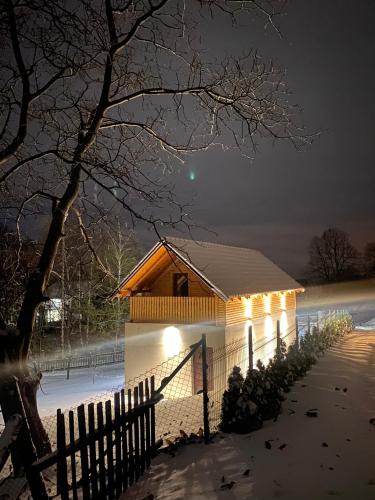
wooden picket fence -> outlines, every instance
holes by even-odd
[[[150,465],[151,458],[162,443],[155,440],[155,405],[158,400],[154,385],[154,376],[140,383],[132,390],[118,392],[114,394],[114,399],[101,403],[78,406],[77,412],[70,411],[66,416],[59,410],[57,417],[57,450],[33,464],[32,468],[35,474],[39,474],[56,464],[57,482],[57,493],[62,500],[83,498],[83,500],[94,499],[116,499],[130,486],[139,479]]]
[[[156,440],[156,428],[155,405],[164,398],[162,392],[199,349],[201,349],[202,385],[203,423],[204,443],[209,444],[210,433],[208,413],[208,373],[206,337],[203,333],[201,340],[190,346],[190,350],[170,374],[162,379],[159,387],[155,390],[155,377],[151,376],[140,382],[133,388],[114,393],[113,397],[105,402],[82,404],[75,411],[71,410],[65,414],[59,409],[57,413],[56,442],[56,450],[40,459],[36,458],[17,381],[13,376],[5,390],[18,391],[19,397],[17,410],[22,422],[21,431],[16,440],[12,440],[11,446],[21,446],[25,451],[23,467],[25,474],[21,486],[28,485],[30,496],[35,500],[48,500],[53,497],[63,500],[116,500],[133,484],[137,482],[150,465],[151,459],[163,444],[163,439]],[[7,493],[7,498],[14,500],[19,496]]]

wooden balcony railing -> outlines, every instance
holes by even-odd
[[[163,296],[139,297],[135,296],[130,298],[130,320],[134,322],[177,323],[189,323],[214,322],[221,325],[225,320],[225,303],[216,297],[181,297]]]

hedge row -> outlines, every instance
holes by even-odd
[[[287,351],[285,343],[281,342],[280,348],[266,368],[259,360],[256,369],[248,369],[245,379],[241,373],[241,368],[235,366],[228,380],[228,388],[223,394],[220,429],[225,432],[248,433],[261,427],[264,420],[276,418],[281,410],[281,403],[284,398],[284,394],[289,391],[294,382],[304,376],[316,361],[318,356],[323,355],[326,349],[332,346],[353,328],[352,317],[346,314],[335,318],[326,320],[321,329],[313,327],[311,333],[307,333],[300,341],[300,345],[294,344]]]

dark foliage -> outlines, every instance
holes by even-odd
[[[235,366],[231,374],[228,379],[228,389],[224,392],[222,406],[220,429],[225,432],[247,433],[262,427],[262,422],[257,405],[250,399],[249,394],[244,388],[244,379],[241,373],[241,368]]]
[[[285,392],[289,392],[291,386],[294,382],[294,376],[293,372],[290,367],[289,363],[286,357],[286,344],[281,340],[279,352],[276,353],[273,359],[270,360],[268,367],[270,377],[278,388]]]
[[[257,365],[257,369],[248,370],[245,381],[244,380],[243,392],[247,394],[247,397],[257,405],[259,411],[264,421],[275,417],[280,413],[281,407],[281,402],[283,398],[282,392],[274,381],[269,369],[265,367],[261,361],[258,361]]]
[[[324,354],[325,350],[333,345],[352,329],[353,325],[351,317],[347,315],[325,321],[321,329],[315,327],[302,338],[299,347],[296,342],[287,350],[284,342],[280,342],[280,349],[266,368],[259,360],[256,369],[249,369],[244,380],[240,368],[235,366],[228,380],[228,388],[224,393],[223,397],[220,429],[224,432],[231,432],[242,433],[254,431],[262,425],[262,421],[277,417],[281,410],[281,403],[284,398],[283,393],[288,392],[296,379],[304,376],[316,361],[318,357]],[[309,411],[307,416],[318,417],[317,411],[315,409]]]

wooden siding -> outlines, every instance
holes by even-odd
[[[292,291],[293,292],[288,293],[286,297],[286,308],[287,310],[296,308],[296,292]]]
[[[240,323],[247,319],[245,312],[245,302],[239,298],[230,299],[225,305],[226,307],[226,325],[228,326]],[[267,302],[266,294],[256,295],[251,297],[251,319],[257,319],[266,316],[266,300]],[[269,293],[271,307],[270,312],[271,315],[278,314],[282,309],[282,304],[280,294],[276,292],[277,293]],[[292,291],[286,293],[285,310],[296,309],[296,293]]]
[[[232,325],[238,323],[243,322],[245,318],[245,311],[244,304],[241,299],[236,298],[229,300],[226,304],[226,325]]]
[[[264,300],[264,296],[263,295],[260,295],[252,297],[252,318],[259,318],[263,316],[264,316],[265,312],[264,308],[265,308]]]
[[[130,298],[130,320],[133,322],[175,323],[189,324],[190,323],[209,322],[213,321],[216,325],[225,324],[225,303],[220,299],[216,297],[172,297],[168,296],[160,297],[140,297],[134,296]]]
[[[212,297],[215,295],[200,278],[185,265],[180,261],[177,263],[171,263],[151,285],[151,296],[173,296],[173,277],[174,273],[185,273],[188,275],[189,293],[189,297]]]

